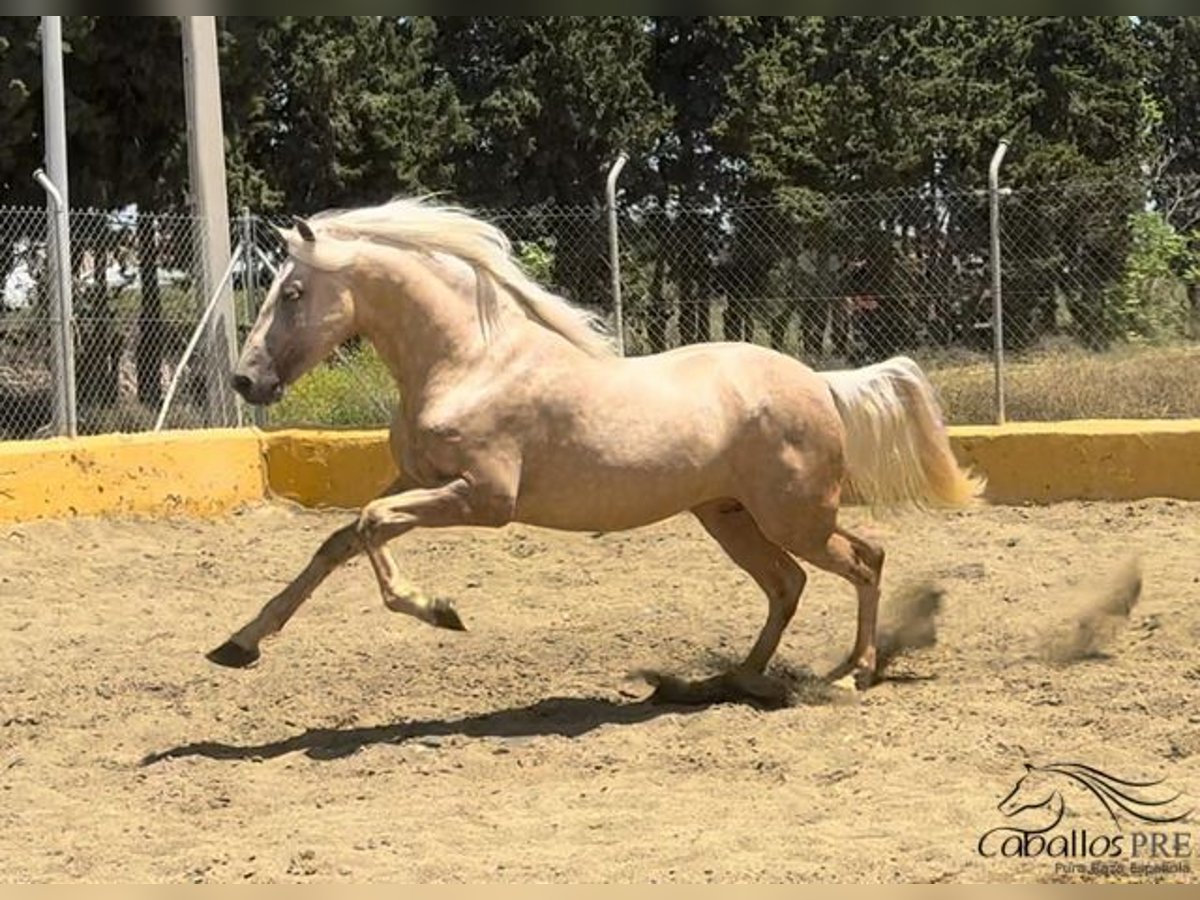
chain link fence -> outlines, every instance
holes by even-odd
[[[989,216],[987,191],[896,191],[837,196],[796,190],[781,201],[705,209],[647,205],[621,209],[621,260],[627,353],[651,353],[706,340],[751,341],[793,355],[818,369],[865,365],[901,353],[912,356],[929,372],[954,423],[994,422],[993,306]],[[1200,178],[1165,178],[1141,182],[1081,182],[1003,192],[999,198],[1005,383],[1009,419],[1200,416],[1200,198]]]
[[[895,191],[834,196],[796,189],[777,201],[702,208],[653,203],[620,206],[618,224],[626,354],[646,354],[707,340],[747,341],[775,348],[820,369],[863,365],[905,352],[928,370],[954,423],[990,422],[994,417],[993,324],[987,191]],[[1200,194],[1200,178],[1157,178],[1141,182],[1081,182],[1005,191],[1000,198],[1005,378],[1009,419],[1200,416]],[[202,223],[189,216],[128,211],[71,213],[76,389],[80,433],[150,430],[208,300],[198,288]],[[43,209],[0,209],[0,440],[48,436],[54,432],[52,267],[47,254],[47,215]],[[571,300],[614,320],[606,216],[600,206],[480,210],[509,236],[529,274]],[[387,424],[396,395],[392,378],[368,344],[354,340],[291,388],[280,405],[246,414],[259,426],[375,427]],[[284,255],[277,220],[244,213],[232,222],[232,293],[240,341],[244,339]],[[228,364],[200,341],[180,376],[165,428],[206,427],[229,423],[211,401],[213,384],[228,379]]]
[[[69,331],[73,342],[78,430],[81,434],[150,430],[177,364],[205,305],[197,286],[201,248],[201,222],[180,214],[137,214],[128,210],[115,212],[77,211],[70,212],[72,315]],[[57,389],[52,361],[58,323],[53,296],[53,271],[47,239],[48,215],[41,209],[0,209],[0,414],[0,440],[52,435]],[[212,406],[208,388],[227,366],[201,348],[183,375],[168,426],[176,428],[229,424]]]
[[[793,204],[759,203],[714,210],[650,208],[624,211],[622,237],[628,347],[634,352],[653,352],[705,340],[751,341],[794,355],[817,367],[865,364],[901,352],[953,347],[986,350],[990,343],[987,255],[988,236],[986,198],[973,195],[928,197],[903,192],[849,197],[800,197]]]

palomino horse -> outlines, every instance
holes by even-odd
[[[963,505],[977,499],[983,484],[959,468],[950,449],[931,388],[914,362],[901,357],[864,369],[821,374],[782,354],[744,343],[702,344],[641,358],[618,358],[592,316],[539,286],[522,272],[500,230],[462,210],[406,198],[370,208],[321,214],[284,232],[289,252],[244,347],[232,384],[252,404],[268,404],[352,335],[372,342],[398,384],[400,400],[389,434],[399,478],[352,523],[329,535],[299,576],[208,658],[238,668],[258,659],[262,640],[280,629],[329,573],[362,551],[370,560],[387,608],[444,628],[463,629],[451,603],[430,597],[405,578],[385,544],[415,528],[527,524],[555,529],[609,532],[640,527],[688,510],[762,589],[770,602],[766,623],[745,660],[729,677],[757,685],[797,607],[807,577],[794,557],[844,577],[858,592],[857,640],[835,677],[852,674],[863,688],[876,674],[876,621],[884,551],[837,524],[844,490],[873,505]]]

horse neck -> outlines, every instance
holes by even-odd
[[[406,406],[422,403],[435,382],[454,379],[455,375],[477,366],[486,349],[474,292],[474,276],[463,279],[454,271],[433,271],[436,263],[409,251],[382,248],[368,259],[355,290],[360,332],[371,342],[395,378]]]

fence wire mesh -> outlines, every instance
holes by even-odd
[[[173,374],[206,303],[199,288],[203,222],[180,214],[136,214],[131,211],[101,212],[88,210],[70,212],[72,307],[70,330],[74,352],[78,431],[82,434],[150,430]],[[58,322],[53,302],[54,278],[47,242],[48,215],[44,210],[0,209],[0,270],[3,276],[3,298],[0,304],[0,438],[41,437],[52,433],[57,389],[52,362]],[[230,424],[226,412],[214,406],[212,386],[227,375],[228,361],[214,359],[207,344],[200,346],[183,375],[167,426],[175,428]]]
[[[991,311],[986,302],[988,229],[986,199],[975,195],[927,197],[896,193],[846,197],[810,197],[791,205],[760,203],[721,209],[633,209],[623,212],[623,272],[628,298],[626,344],[636,352],[653,352],[705,340],[748,341],[768,345],[821,367],[875,361],[901,351],[957,345],[987,349]]]
[[[708,340],[747,341],[773,347],[819,368],[863,365],[901,352],[912,356],[929,371],[954,422],[987,422],[993,414],[990,236],[987,192],[920,190],[833,196],[794,190],[781,201],[701,208],[648,202],[621,206],[618,217],[625,348],[633,356]],[[1004,323],[1010,419],[1200,416],[1200,178],[1158,178],[1140,182],[1080,182],[1006,191],[1000,198]],[[149,430],[209,298],[199,289],[203,222],[179,215],[72,211],[73,334],[80,433]],[[47,249],[48,216],[43,209],[0,208],[0,440],[53,434],[54,402],[52,268]],[[601,206],[479,210],[509,236],[520,260],[534,279],[614,322],[606,215]],[[260,425],[378,426],[387,424],[397,396],[392,378],[367,342],[355,339],[291,388],[281,403],[246,417]],[[232,221],[232,291],[239,343],[244,340],[283,258],[278,219],[245,213]],[[166,428],[228,425],[228,412],[214,403],[214,385],[229,380],[229,361],[202,339],[183,372]]]
[[[987,196],[979,192],[927,194],[895,192],[854,197],[815,198],[805,205],[751,204],[720,210],[626,210],[623,214],[623,259],[632,345],[648,353],[702,339],[758,340],[817,363],[868,362],[895,352],[945,349],[991,350],[992,307]],[[1087,348],[1104,349],[1122,341],[1190,338],[1187,292],[1195,273],[1195,221],[1179,216],[1180,228],[1160,211],[1144,208],[1146,197],[1139,185],[1098,183],[1007,192],[1001,197],[1004,317],[1006,345],[1019,352],[1049,337],[1066,337]]]
[[[983,190],[939,191],[924,189],[836,196],[794,191],[786,200],[706,209],[652,205],[627,207],[620,212],[627,352],[649,353],[706,340],[752,341],[789,353],[818,368],[865,365],[901,352],[917,358],[940,390],[952,422],[993,421],[993,308],[988,194]],[[999,196],[1004,338],[1010,419],[1200,416],[1200,346],[1200,180],[1169,178],[1140,182],[1083,182],[1007,191]]]

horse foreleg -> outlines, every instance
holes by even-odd
[[[260,657],[259,645],[265,637],[279,631],[329,574],[362,551],[362,545],[357,533],[357,524],[353,523],[337,530],[325,540],[301,573],[278,594],[266,603],[255,617],[227,641],[207,654],[208,660],[221,665],[238,668],[248,666]]]
[[[207,654],[207,658],[214,663],[231,667],[245,667],[256,661],[260,655],[259,645],[264,638],[279,631],[324,580],[328,575],[363,551],[364,547],[358,533],[358,522],[339,528],[325,540],[299,575],[279,593],[266,603],[255,617],[227,641]],[[389,485],[383,497],[404,489],[409,483],[402,475]]]
[[[466,630],[451,601],[444,598],[430,598],[416,585],[404,578],[384,544],[417,527],[444,527],[474,525],[500,526],[507,522],[511,512],[511,502],[504,502],[493,492],[480,491],[461,477],[439,488],[412,490],[379,499],[364,507],[357,524],[357,532],[375,573],[385,606],[392,611],[405,613],[435,626],[456,630]]]

